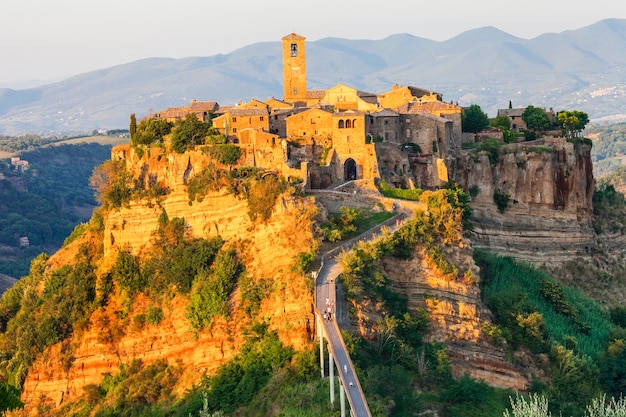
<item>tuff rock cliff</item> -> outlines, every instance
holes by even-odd
[[[270,278],[272,291],[262,302],[258,316],[269,318],[270,330],[276,330],[284,343],[299,350],[312,342],[313,298],[310,278],[292,272],[295,254],[312,250],[315,244],[314,224],[320,208],[314,199],[298,197],[288,192],[279,197],[268,221],[251,221],[246,202],[222,190],[209,193],[200,199],[190,200],[186,184],[208,164],[210,157],[201,152],[165,153],[157,147],[139,155],[134,147],[122,146],[114,148],[111,159],[123,161],[135,180],[148,184],[159,183],[170,192],[164,196],[134,199],[126,206],[104,212],[103,255],[97,272],[104,275],[114,263],[119,250],[128,250],[139,256],[150,254],[162,212],[170,218],[184,218],[190,236],[207,238],[221,236],[224,240],[245,242],[245,270],[256,279]],[[573,255],[585,255],[593,243],[591,220],[593,184],[589,146],[549,138],[543,143],[508,145],[501,149],[497,160],[490,160],[488,155],[469,151],[456,159],[452,170],[457,181],[472,194],[474,231],[472,244],[540,264],[559,264]],[[236,289],[231,298],[231,314],[228,320],[217,319],[209,330],[194,332],[185,316],[187,299],[180,295],[173,296],[164,312],[164,320],[159,324],[135,328],[119,317],[122,300],[112,299],[108,305],[93,314],[85,330],[74,334],[72,339],[52,346],[32,367],[25,382],[22,399],[26,404],[25,413],[34,412],[40,402],[55,407],[80,398],[86,385],[101,383],[103,373],[116,374],[122,364],[138,358],[147,363],[161,358],[176,364],[184,371],[176,390],[180,394],[206,374],[210,374],[234,356],[244,343],[244,331],[252,320],[237,308],[240,293]],[[383,270],[397,291],[408,297],[410,307],[426,307],[431,315],[431,331],[426,339],[444,344],[452,361],[452,370],[455,375],[469,374],[500,387],[525,389],[532,375],[542,374],[535,369],[515,367],[505,358],[504,349],[485,338],[481,328],[491,320],[491,314],[482,303],[476,282],[451,281],[443,277],[425,261],[425,254],[417,250],[413,259],[405,261],[384,260]],[[472,259],[470,241],[464,241],[457,247],[448,248],[446,256],[462,270],[479,273]],[[77,241],[63,248],[48,260],[48,269],[53,270],[71,262],[81,242]],[[361,201],[371,199],[372,206],[381,207],[380,198],[354,190],[350,193],[336,193],[334,197],[347,205],[358,196],[359,206],[368,207]],[[131,307],[128,317],[146,313],[151,301],[139,295]],[[493,201],[495,192],[509,196],[506,208],[501,212]],[[68,345],[72,348],[72,361],[66,361]],[[112,335],[110,329],[123,328],[120,334]],[[522,358],[516,358],[518,364],[527,362]],[[368,330],[356,329],[366,336]]]
[[[575,144],[563,138],[546,137],[541,141],[502,145],[497,154],[464,150],[456,159],[453,168],[455,180],[472,195],[473,221],[474,227],[472,241],[473,247],[483,247],[502,255],[506,255],[541,266],[560,265],[575,257],[589,258],[595,245],[595,235],[592,225],[594,183],[590,147],[582,142]]]
[[[165,211],[170,218],[183,217],[191,237],[211,238],[220,235],[224,240],[244,242],[246,252],[243,259],[247,273],[254,279],[270,279],[272,291],[261,303],[258,316],[269,318],[269,330],[276,330],[283,343],[300,350],[311,341],[313,293],[307,278],[291,271],[296,253],[310,251],[313,244],[312,221],[317,210],[311,199],[297,198],[287,194],[280,196],[267,223],[250,221],[246,201],[223,192],[210,193],[201,200],[190,202],[184,183],[192,170],[201,168],[207,157],[198,152],[170,154],[165,159],[159,151],[141,158],[127,147],[120,147],[113,150],[113,159],[122,158],[136,178],[143,172],[145,178],[163,182],[172,191],[156,200],[150,198],[133,200],[129,206],[104,212],[104,253],[99,266],[99,274],[106,274],[115,261],[118,250],[129,250],[138,255],[150,253],[159,217]],[[104,373],[117,374],[123,364],[139,358],[146,364],[162,358],[181,368],[183,377],[177,383],[177,395],[198,383],[204,374],[211,374],[235,355],[244,343],[244,330],[250,326],[251,319],[238,308],[240,295],[236,289],[230,300],[230,317],[226,320],[217,318],[209,330],[195,332],[186,317],[186,297],[176,294],[163,309],[164,317],[159,325],[132,326],[132,317],[146,313],[151,301],[142,296],[136,298],[124,320],[119,313],[123,308],[121,299],[111,299],[107,305],[93,313],[85,330],[74,334],[71,339],[53,346],[33,364],[24,383],[22,398],[26,405],[24,414],[36,413],[36,407],[42,403],[54,408],[84,396],[83,388],[90,384],[101,384]],[[79,239],[54,254],[47,263],[50,272],[72,262],[83,240]],[[68,362],[66,353],[70,345],[72,360]]]

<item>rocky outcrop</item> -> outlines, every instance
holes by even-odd
[[[383,273],[392,283],[394,289],[408,298],[410,311],[421,306],[429,311],[431,319],[430,330],[426,337],[426,341],[443,343],[451,362],[451,369],[456,378],[466,374],[474,378],[482,380],[493,386],[520,390],[524,390],[530,382],[530,377],[514,367],[506,358],[504,346],[495,345],[482,330],[484,325],[491,322],[491,313],[483,304],[480,297],[480,291],[476,280],[469,278],[465,281],[452,280],[448,277],[443,277],[428,264],[424,250],[417,250],[411,260],[383,259]],[[466,245],[454,249],[454,262],[460,270],[473,271],[467,277],[478,277],[478,269],[471,258],[471,248]]]
[[[241,254],[248,274],[254,279],[271,279],[271,293],[261,303],[259,317],[269,318],[269,330],[276,330],[284,344],[300,349],[310,343],[313,299],[309,278],[291,272],[295,255],[312,250],[313,240],[311,221],[317,210],[313,200],[284,194],[276,202],[272,216],[263,224],[250,221],[247,202],[224,192],[213,192],[191,203],[184,183],[202,169],[206,157],[200,153],[162,156],[158,151],[140,158],[126,146],[114,150],[113,157],[124,159],[136,178],[142,175],[169,188],[170,192],[165,196],[132,200],[129,206],[103,213],[104,221],[104,254],[99,267],[100,273],[106,273],[115,260],[118,250],[130,250],[137,255],[148,254],[152,247],[153,234],[159,228],[158,218],[164,211],[170,219],[177,217],[184,218],[191,237],[211,238],[218,235],[227,241],[242,242],[246,252]],[[244,343],[244,332],[252,320],[239,309],[241,295],[236,289],[231,298],[231,314],[228,320],[216,319],[210,329],[198,332],[192,329],[186,317],[187,297],[178,295],[163,305],[164,318],[160,324],[133,325],[133,318],[147,312],[151,300],[139,296],[123,319],[121,315],[123,300],[112,299],[106,307],[93,313],[86,329],[75,333],[72,339],[53,346],[32,367],[24,384],[22,399],[26,404],[26,414],[34,409],[41,400],[53,407],[81,398],[85,385],[100,384],[105,373],[117,374],[121,365],[139,358],[146,364],[163,359],[182,370],[183,377],[178,381],[177,389],[179,394],[200,381],[203,375],[212,373],[236,354]],[[75,254],[71,248],[81,243],[77,241],[51,256],[48,265],[53,269],[72,262]]]
[[[558,265],[577,256],[588,257],[594,245],[594,233],[591,225],[594,184],[589,146],[582,143],[574,144],[562,138],[547,138],[542,141],[529,142],[518,144],[502,145],[497,160],[490,160],[490,154],[467,151],[458,157],[454,169],[454,179],[472,195],[473,246],[487,248],[502,255],[507,255],[538,265]],[[494,202],[498,198],[500,207]]]

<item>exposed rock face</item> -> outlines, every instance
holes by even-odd
[[[394,290],[408,297],[410,309],[425,307],[431,313],[431,329],[427,336],[427,341],[445,344],[447,353],[451,360],[453,376],[460,377],[466,373],[473,378],[482,380],[493,386],[523,390],[529,385],[530,376],[524,375],[505,359],[505,348],[493,344],[480,328],[487,322],[491,322],[491,313],[483,304],[480,297],[480,291],[476,282],[467,282],[453,281],[443,277],[430,267],[422,250],[417,250],[414,258],[407,261],[383,259],[384,274],[391,280]],[[478,269],[473,262],[470,247],[454,248],[455,256],[454,262],[460,270],[471,270],[474,277],[478,277]]]
[[[265,224],[252,223],[248,215],[247,202],[222,192],[213,193],[190,204],[184,182],[201,169],[205,157],[201,154],[169,155],[170,160],[161,162],[156,154],[140,163],[127,160],[131,170],[139,170],[154,181],[163,181],[172,191],[158,201],[146,199],[133,201],[129,207],[105,212],[104,255],[100,269],[104,274],[115,261],[118,250],[130,248],[134,254],[148,254],[152,245],[152,235],[159,228],[158,219],[164,210],[170,219],[176,217],[184,218],[193,237],[211,238],[218,235],[227,241],[245,241],[246,253],[242,253],[247,273],[255,279],[268,278],[272,280],[272,293],[262,301],[258,317],[270,318],[269,329],[277,331],[284,344],[299,349],[311,342],[311,332],[313,295],[307,278],[291,272],[295,254],[310,251],[313,243],[311,220],[316,209],[312,199],[295,198],[285,195],[279,197],[271,217]],[[41,399],[53,407],[80,398],[87,384],[100,384],[104,373],[117,374],[121,364],[140,359],[146,364],[162,358],[183,370],[183,376],[177,387],[179,393],[199,382],[205,373],[211,374],[236,354],[244,343],[243,334],[251,319],[239,309],[240,295],[237,289],[231,298],[231,315],[228,320],[216,319],[210,329],[195,334],[186,317],[186,297],[177,295],[163,308],[164,318],[159,325],[132,326],[132,317],[146,313],[150,301],[142,297],[137,298],[125,321],[115,311],[122,310],[121,301],[113,299],[106,308],[93,313],[88,328],[63,345],[55,345],[30,369],[21,398],[26,404],[26,414],[35,408]],[[49,263],[51,269],[70,262],[74,255],[68,247],[51,256]],[[123,154],[118,148],[114,157],[137,158],[132,154]],[[67,352],[70,347],[73,361],[67,362]]]
[[[558,265],[576,256],[588,256],[594,244],[594,233],[591,225],[594,184],[589,146],[582,144],[575,145],[562,138],[546,138],[545,140],[520,144],[503,145],[497,161],[490,161],[488,155],[468,152],[458,157],[454,178],[466,190],[477,192],[472,198],[474,231],[472,244],[476,247],[484,247],[503,255],[507,255],[538,265]],[[501,213],[494,202],[494,194],[499,194],[502,199],[509,195],[508,206]]]

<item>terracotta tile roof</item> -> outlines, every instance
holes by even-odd
[[[335,117],[339,117],[354,116],[362,116],[366,113],[365,112],[357,110],[347,110],[343,111],[337,111],[332,113],[334,118]]]
[[[210,101],[202,102],[195,101],[190,104],[188,108],[190,112],[210,111],[213,112],[219,107],[218,103],[214,101]]]
[[[439,101],[428,101],[423,103],[417,102],[409,102],[402,105],[398,108],[398,112],[401,114],[433,113],[439,110],[455,108],[458,108],[458,106],[446,103]]]
[[[266,108],[242,108],[232,107],[228,112],[233,116],[265,116],[269,114]]]
[[[507,108],[508,109],[498,109],[497,114],[498,116],[503,115],[510,117],[516,116],[520,118],[525,110],[525,108],[515,108],[511,109]]]
[[[284,40],[289,40],[294,39],[292,40],[301,39],[306,39],[306,38],[302,36],[295,33],[290,33],[292,34],[287,35],[282,38]]]
[[[306,98],[309,99],[323,99],[326,93],[326,90],[307,90],[306,94]]]
[[[399,116],[399,113],[390,109],[385,108],[378,111],[371,113],[372,116],[377,117],[388,117]]]
[[[227,112],[231,109],[235,107],[236,106],[223,106],[219,105],[215,112],[215,114],[223,114]]]

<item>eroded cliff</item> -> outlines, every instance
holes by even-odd
[[[127,147],[114,149],[113,158],[123,158],[134,178],[142,178],[153,183],[158,182],[171,191],[160,197],[134,198],[127,206],[103,212],[104,226],[103,255],[98,264],[98,275],[106,274],[114,263],[119,251],[131,251],[134,255],[149,256],[154,244],[154,235],[159,227],[159,218],[165,212],[169,218],[183,218],[189,237],[209,238],[219,236],[227,242],[241,242],[246,252],[240,254],[248,275],[253,280],[265,279],[270,281],[270,294],[261,301],[258,316],[268,320],[270,330],[276,330],[283,344],[300,349],[310,343],[313,295],[309,279],[292,271],[296,254],[310,251],[313,246],[312,221],[317,209],[312,200],[285,193],[279,196],[267,221],[251,221],[247,202],[223,191],[209,193],[198,200],[190,201],[185,183],[207,163],[207,157],[198,152],[162,156],[158,150],[141,158]],[[172,293],[170,299],[163,306],[163,318],[159,324],[144,324],[134,318],[147,313],[152,301],[141,295],[137,296],[130,307],[123,305],[124,297],[112,297],[107,304],[93,312],[85,329],[74,333],[71,339],[52,346],[32,365],[23,387],[22,399],[26,404],[25,413],[36,413],[37,406],[43,404],[53,408],[81,398],[87,385],[101,383],[104,374],[118,374],[121,365],[140,358],[145,364],[162,359],[179,368],[182,375],[176,386],[177,394],[198,383],[204,374],[211,374],[236,354],[245,342],[244,332],[251,326],[252,318],[241,310],[241,293],[237,287],[229,299],[229,319],[217,317],[208,329],[195,331],[186,316],[189,299],[184,295]],[[49,272],[71,262],[87,235],[53,255],[48,262]]]
[[[592,226],[592,202],[594,187],[590,147],[583,143],[574,144],[563,138],[548,137],[541,141],[504,145],[495,153],[464,151],[455,162],[454,177],[459,184],[472,195],[473,246],[486,248],[503,255],[507,255],[538,265],[560,265],[576,256],[589,257],[594,245],[594,232]]]

